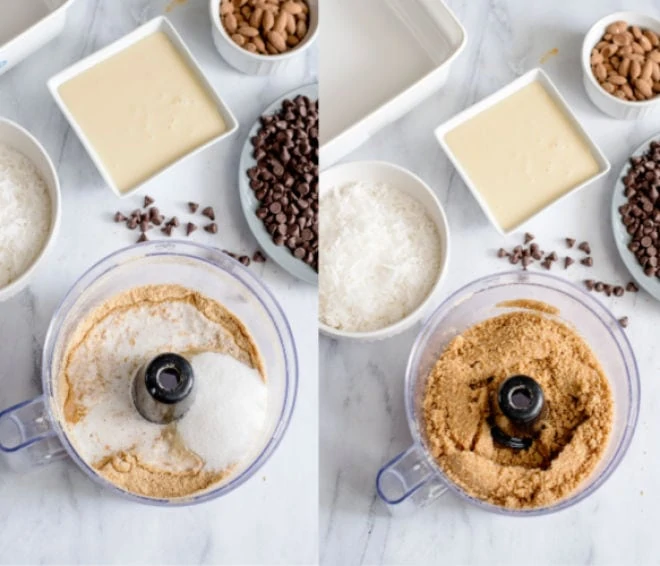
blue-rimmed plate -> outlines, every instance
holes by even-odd
[[[635,256],[627,247],[631,239],[621,218],[618,208],[628,202],[624,194],[625,188],[622,180],[630,166],[629,158],[616,179],[612,201],[612,223],[615,242],[621,257],[628,270],[638,285],[656,299],[660,301],[660,278],[647,276]],[[647,139],[633,152],[630,158],[644,155],[651,141],[660,141],[660,132]]]
[[[287,247],[275,245],[262,222],[256,215],[256,211],[260,205],[249,185],[248,170],[257,164],[253,156],[253,147],[250,141],[253,136],[257,135],[261,125],[258,119],[248,134],[240,157],[239,170],[239,190],[242,208],[249,227],[263,250],[269,257],[292,275],[310,284],[318,285],[318,273],[305,263],[294,257]],[[318,84],[316,83],[300,87],[284,95],[271,104],[261,115],[267,115],[275,113],[281,106],[284,99],[292,99],[300,95],[306,96],[314,100],[318,100]]]

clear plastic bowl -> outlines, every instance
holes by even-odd
[[[404,512],[427,504],[449,491],[487,511],[510,515],[527,516],[543,515],[570,507],[594,493],[614,471],[627,451],[637,423],[639,408],[640,386],[638,370],[631,345],[615,316],[596,299],[567,281],[548,275],[525,272],[509,272],[480,279],[462,288],[447,299],[430,318],[416,340],[407,365],[405,385],[405,399],[407,418],[414,442],[412,447],[392,460],[379,471],[376,481],[378,494],[393,513]],[[427,450],[422,427],[421,404],[430,371],[450,341],[470,327],[492,317],[522,309],[498,306],[501,302],[522,299],[541,301],[560,309],[558,318],[578,332],[587,342],[600,362],[610,383],[614,400],[614,418],[612,431],[607,449],[593,472],[572,495],[548,507],[520,510],[496,506],[470,496],[448,479]]]
[[[294,408],[298,381],[298,360],[293,337],[285,315],[272,294],[249,270],[217,249],[190,243],[174,242],[152,242],[130,247],[110,255],[92,267],[72,287],[53,317],[45,341],[42,364],[43,395],[0,412],[0,451],[17,454],[12,467],[23,470],[30,467],[43,465],[67,455],[94,481],[116,493],[142,503],[162,505],[190,505],[219,497],[240,486],[259,470],[273,453],[285,433]],[[81,458],[69,440],[59,418],[60,412],[56,398],[59,369],[68,339],[79,323],[90,311],[115,295],[135,287],[150,284],[176,284],[194,289],[222,303],[244,323],[256,343],[264,361],[268,390],[268,406],[266,427],[258,446],[249,460],[245,462],[225,481],[202,493],[175,499],[162,499],[140,496],[121,489],[102,477]]]

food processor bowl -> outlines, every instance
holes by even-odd
[[[279,304],[267,288],[248,270],[236,261],[217,249],[181,241],[144,243],[121,250],[108,256],[89,269],[72,287],[55,313],[46,336],[42,364],[43,395],[0,412],[0,451],[20,456],[12,466],[21,469],[43,465],[68,455],[92,480],[116,493],[142,503],[165,505],[188,505],[203,502],[223,495],[240,486],[259,470],[273,453],[285,433],[294,408],[298,381],[298,365],[296,349],[289,324]],[[176,284],[195,290],[219,302],[239,318],[247,328],[258,348],[264,363],[268,393],[268,406],[264,431],[251,456],[239,465],[228,478],[203,492],[179,498],[165,499],[141,496],[121,489],[102,477],[78,455],[63,426],[58,401],[58,376],[68,341],[80,322],[94,309],[116,295],[140,285]]]
[[[405,383],[405,402],[408,422],[413,439],[413,446],[389,462],[378,473],[376,484],[378,494],[393,514],[404,513],[427,504],[449,491],[487,511],[516,516],[542,515],[568,508],[594,493],[615,470],[629,447],[638,419],[640,391],[639,373],[630,342],[614,315],[596,299],[570,283],[554,276],[521,271],[488,276],[473,282],[454,293],[432,315],[417,338],[408,361]],[[422,405],[427,379],[436,362],[451,340],[471,327],[486,320],[506,313],[524,310],[504,303],[526,299],[545,303],[559,309],[558,319],[576,331],[588,344],[600,362],[611,388],[614,405],[613,425],[606,450],[590,476],[568,497],[546,507],[519,509],[500,507],[470,496],[448,478],[431,455],[425,438],[422,417]]]

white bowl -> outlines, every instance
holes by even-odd
[[[449,260],[450,244],[449,227],[445,212],[433,190],[420,178],[409,170],[387,162],[365,161],[338,165],[321,173],[319,189],[320,197],[331,188],[356,182],[371,184],[388,184],[411,196],[423,205],[427,214],[436,225],[441,240],[442,257],[437,280],[426,298],[416,309],[403,319],[378,330],[366,332],[349,332],[336,329],[319,321],[320,332],[333,338],[350,339],[361,341],[375,341],[389,338],[405,331],[423,319],[435,305],[436,296],[446,273]]]
[[[57,74],[47,81],[48,88],[59,108],[66,118],[106,183],[118,198],[125,198],[137,192],[153,179],[188,158],[199,153],[230,136],[238,130],[238,123],[233,114],[206,76],[198,62],[174,27],[165,16],[159,16],[142,25],[119,39],[79,61]],[[157,32],[164,32],[214,102],[226,125],[226,130],[217,136],[170,162],[150,176],[124,192],[120,191],[90,139],[86,135],[85,131],[78,123],[59,93],[60,86],[91,68],[121,52],[133,44]]]
[[[611,14],[597,21],[590,29],[585,36],[582,47],[581,61],[583,74],[583,83],[588,96],[596,107],[609,116],[619,119],[639,119],[648,117],[660,109],[660,95],[646,101],[629,101],[620,99],[606,92],[597,82],[591,69],[590,58],[592,50],[601,39],[608,25],[616,21],[622,20],[631,25],[636,25],[642,28],[647,28],[660,35],[660,21],[652,17],[628,11],[624,11]]]
[[[22,274],[5,286],[0,286],[0,302],[4,301],[17,294],[27,285],[37,266],[52,245],[59,230],[61,211],[60,187],[57,173],[51,159],[43,147],[32,134],[17,124],[9,120],[0,118],[0,142],[7,145],[20,152],[34,164],[47,185],[51,202],[51,226],[45,242],[40,252],[29,266]]]
[[[537,68],[529,71],[502,88],[451,118],[435,130],[435,135],[440,145],[456,169],[485,214],[499,233],[506,236],[518,230],[549,207],[581,189],[607,174],[611,167],[609,162],[604,154],[589,135],[555,85],[543,70]],[[460,125],[507,98],[516,92],[532,83],[538,81],[558,105],[588,146],[599,168],[596,174],[562,194],[542,208],[524,219],[518,224],[506,230],[501,226],[477,187],[472,181],[461,163],[445,140],[446,135]]]
[[[209,7],[213,41],[219,53],[228,64],[241,72],[252,75],[272,75],[284,71],[291,61],[305,53],[315,40],[318,34],[319,0],[307,0],[310,12],[310,21],[307,34],[301,43],[288,52],[277,55],[265,55],[252,53],[242,48],[233,42],[222,25],[220,14],[220,0],[209,0]]]

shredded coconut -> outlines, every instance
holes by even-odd
[[[49,233],[51,224],[51,203],[47,186],[34,164],[21,153],[6,145],[0,143],[0,287],[6,286],[26,271],[35,260],[43,248]]]
[[[321,243],[319,301],[320,320],[328,326],[345,331],[362,332],[378,330],[405,318],[426,299],[438,278],[441,264],[442,246],[437,227],[419,202],[397,188],[384,184],[354,183],[346,186],[334,187],[322,196],[320,210],[320,239]]]

